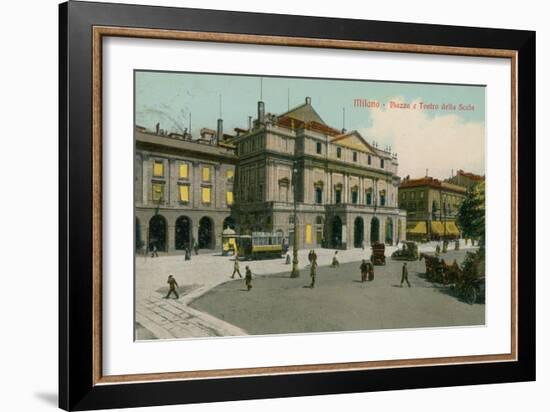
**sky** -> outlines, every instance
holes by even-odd
[[[170,132],[181,132],[188,127],[191,116],[191,132],[195,138],[199,136],[199,130],[204,127],[216,129],[217,118],[224,118],[224,133],[232,133],[235,127],[247,128],[249,116],[256,117],[257,100],[263,99],[268,113],[279,114],[304,103],[306,95],[311,97],[313,106],[327,124],[338,129],[357,130],[370,143],[377,142],[379,148],[390,147],[398,156],[399,165],[398,174],[403,177],[408,175],[412,178],[428,175],[438,178],[446,178],[459,169],[485,175],[485,86],[407,83],[354,80],[317,79],[164,72],[135,71],[135,106],[136,124],[154,130],[156,123]],[[370,103],[371,108],[354,104],[357,98]]]

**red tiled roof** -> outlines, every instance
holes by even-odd
[[[442,184],[443,182],[435,178],[431,177],[423,177],[425,178],[403,180],[399,187],[400,189],[405,188],[421,187],[425,186],[434,188],[440,190],[453,191],[459,193],[465,193],[466,189],[462,187],[456,185],[452,185],[448,183]]]
[[[483,176],[468,172],[464,172],[464,171],[460,169],[457,171],[457,175],[460,175],[468,178],[473,180],[477,180],[480,181],[485,179],[485,177]]]
[[[277,122],[279,126],[286,127],[292,129],[296,129],[303,128],[323,133],[332,136],[340,135],[341,131],[315,121],[304,122],[300,120],[285,116],[279,118]]]

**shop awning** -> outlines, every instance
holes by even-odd
[[[447,235],[458,236],[460,232],[459,231],[458,227],[456,226],[455,222],[451,221],[449,222],[445,222],[445,227],[446,233]]]
[[[408,223],[407,226],[407,233],[410,234],[416,234],[420,235],[423,234],[427,234],[427,227],[426,222],[423,221],[421,222]]]
[[[443,236],[444,234],[444,229],[443,222],[437,221],[432,221],[431,224],[431,231],[432,235]]]

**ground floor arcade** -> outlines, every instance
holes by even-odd
[[[196,241],[200,249],[215,249],[220,247],[221,233],[225,227],[234,227],[234,222],[228,211],[192,210],[144,208],[136,208],[135,223],[135,232],[134,236],[136,251],[140,254],[155,248],[160,252],[174,253],[179,251],[183,251],[188,247],[192,247]]]

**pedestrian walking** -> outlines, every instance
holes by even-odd
[[[363,259],[361,264],[360,266],[361,278],[361,282],[363,283],[367,280],[368,270],[368,266],[366,260]]]
[[[199,245],[197,241],[195,240],[193,244],[193,248],[196,256],[197,254],[198,256],[199,246]]]
[[[240,279],[242,276],[240,270],[239,263],[237,257],[235,257],[234,268],[233,272],[231,276],[231,278],[234,278],[235,274],[238,274]]]
[[[156,257],[160,256],[158,254],[158,250],[156,244],[153,244],[152,248],[152,252],[151,257]]]
[[[313,260],[313,254],[314,254],[313,250],[310,250],[308,254],[308,257],[309,265],[311,265]]]
[[[374,266],[372,262],[370,261],[367,262],[368,272],[368,281],[373,281],[374,279]]]
[[[191,252],[189,247],[186,247],[185,250],[185,259],[186,261],[191,260]]]
[[[318,262],[317,261],[317,255],[315,251],[313,249],[312,252],[312,261]]]
[[[402,268],[402,274],[400,286],[402,287],[405,281],[410,289],[411,285],[408,279],[408,273],[407,264],[405,261]]]
[[[177,282],[173,276],[171,275],[169,275],[167,282],[169,286],[169,290],[168,293],[165,298],[168,299],[172,293],[174,293],[176,297],[176,299],[179,299],[179,295],[176,289],[178,286]]]
[[[289,251],[288,253],[287,251],[286,256],[285,264],[287,264],[287,265],[291,263],[291,257]]]
[[[317,267],[318,266],[316,261],[314,259],[311,264],[310,272],[311,280],[310,288],[314,288],[315,284]]]
[[[247,291],[250,291],[252,287],[252,274],[250,269],[249,266],[246,266],[245,269],[245,284],[247,288]]]
[[[332,261],[331,267],[339,267],[338,252],[339,251],[335,251]]]

